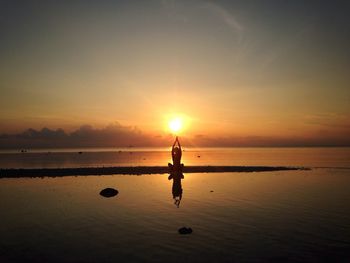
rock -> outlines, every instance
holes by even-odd
[[[211,190],[210,193],[211,191],[211,193],[215,191]]]
[[[109,198],[110,197],[116,196],[118,194],[118,190],[111,188],[107,188],[103,189],[100,193],[101,196]]]
[[[178,230],[179,234],[190,234],[194,231],[190,228],[183,227]]]

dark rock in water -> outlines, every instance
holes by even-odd
[[[178,230],[179,234],[190,234],[194,231],[190,228],[183,227]]]
[[[103,189],[100,193],[101,196],[109,198],[110,197],[116,196],[118,194],[118,190],[111,188],[107,188]]]

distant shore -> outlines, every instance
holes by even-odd
[[[129,167],[95,167],[73,168],[53,168],[13,169],[0,169],[0,178],[10,178],[33,177],[53,177],[72,176],[105,175],[132,175],[155,174],[165,174],[169,173],[169,168],[166,166],[133,166]],[[213,173],[236,172],[260,172],[277,171],[300,170],[309,170],[309,168],[299,167],[269,166],[185,166],[182,173]]]

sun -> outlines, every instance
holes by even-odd
[[[170,114],[164,115],[164,130],[167,134],[169,132],[174,135],[178,136],[186,131],[186,134],[192,122],[192,119],[186,114],[182,113],[172,114],[174,113]]]
[[[177,133],[181,130],[183,126],[183,122],[181,118],[177,117],[172,119],[171,119],[168,124],[168,125],[170,129],[173,133]]]

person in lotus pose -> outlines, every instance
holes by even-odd
[[[179,178],[183,179],[184,177],[184,175],[182,173],[183,164],[181,164],[182,151],[180,143],[178,139],[178,137],[177,136],[172,147],[172,152],[171,150],[173,164],[169,163],[168,164],[168,165],[170,169],[170,174],[168,178],[169,180]]]

